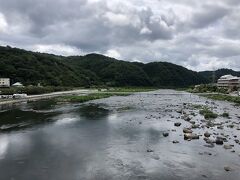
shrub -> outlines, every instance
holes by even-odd
[[[214,119],[218,117],[218,115],[207,108],[205,108],[201,110],[200,109],[199,113],[204,116],[205,119]]]
[[[228,118],[229,117],[229,113],[225,112],[221,115],[224,117]]]
[[[218,117],[219,116],[215,113],[212,112],[204,114],[204,118],[207,119],[214,119]]]

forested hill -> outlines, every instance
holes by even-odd
[[[229,74],[231,75],[240,77],[240,72],[232,70],[233,69],[218,69],[220,70],[212,71],[203,71],[198,73],[207,79],[211,82],[214,81],[216,82],[221,76]]]
[[[158,86],[168,86],[173,87],[175,86],[180,87],[199,84],[204,83],[208,83],[207,80],[200,75],[196,72],[187,69],[181,66],[176,65],[171,63],[163,62],[153,62],[147,64],[143,66],[143,70],[147,73],[151,80],[153,84],[157,85]]]
[[[39,53],[8,47],[0,47],[0,77],[10,77],[13,83],[19,81],[26,85],[35,85],[39,83],[43,85],[66,86],[86,86],[88,87],[94,85],[121,86],[144,86],[167,87],[182,87],[197,84],[206,83],[209,81],[198,73],[177,65],[165,62],[155,62],[147,64],[123,61],[97,54],[91,54],[84,56],[72,56],[68,57],[52,55],[52,54]]]

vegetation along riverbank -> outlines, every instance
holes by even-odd
[[[106,98],[113,96],[127,96],[131,94],[132,93],[112,93],[108,92],[110,93],[93,93],[85,95],[74,95],[64,96],[56,98],[55,99],[56,102],[58,102],[62,103],[67,102],[80,103],[87,102],[87,101],[99,99]]]
[[[97,92],[93,93],[91,93],[84,95],[69,95],[63,96],[56,98],[55,99],[56,102],[74,102],[81,103],[86,102],[92,100],[107,98],[113,96],[127,96],[137,92],[147,92],[156,90],[158,89],[152,88],[145,88],[129,87],[125,88],[123,87],[119,87],[117,88],[111,88],[107,90],[105,89],[101,90],[100,88]]]
[[[202,95],[205,97],[216,100],[225,101],[232,102],[239,106],[240,106],[240,97],[238,96],[234,96],[223,94],[210,94],[206,95]]]

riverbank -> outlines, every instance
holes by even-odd
[[[133,93],[125,92],[105,92],[107,93],[101,92],[97,92],[99,93],[93,93],[85,95],[76,95],[62,96],[55,99],[56,102],[61,103],[69,103],[71,102],[76,103],[80,103],[87,102],[87,101],[99,99],[106,98],[113,96],[127,96]]]
[[[203,95],[202,96],[215,100],[226,101],[234,103],[239,106],[240,106],[240,98],[239,96],[235,96],[223,94],[210,94],[206,95],[207,94]]]
[[[132,94],[138,92],[146,92],[155,90],[157,89],[149,88],[113,88],[109,90],[105,89],[82,89],[66,91],[56,92],[43,94],[37,95],[31,95],[21,99],[7,99],[0,101],[0,105],[15,103],[19,103],[29,101],[35,101],[43,99],[56,98],[57,103],[58,102],[85,102],[91,100],[105,98],[112,96],[124,96]]]
[[[27,98],[19,99],[8,99],[0,101],[0,105],[15,103],[19,103],[29,101],[34,101],[44,99],[54,98],[56,97],[72,95],[85,95],[90,93],[94,93],[98,91],[96,90],[81,89],[79,90],[64,91],[58,92],[50,93],[38,95],[32,95],[25,97]]]

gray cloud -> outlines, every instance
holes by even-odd
[[[191,20],[192,21],[191,23],[192,27],[197,28],[203,28],[216,23],[225,16],[229,13],[229,9],[223,6],[213,5],[205,5],[195,13],[193,13],[193,16]]]
[[[174,0],[106,0],[44,0],[40,1],[28,0],[0,0],[0,43],[3,45],[11,45],[31,50],[61,54],[65,55],[82,54],[96,52],[131,61],[134,60],[145,62],[160,60],[172,62],[196,70],[202,70],[220,68],[232,68],[240,71],[237,61],[240,56],[240,36],[239,32],[240,24],[240,2],[236,0],[203,1],[195,0],[191,1],[185,0],[174,1]]]

